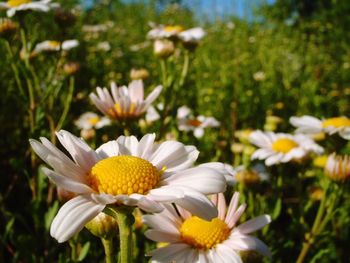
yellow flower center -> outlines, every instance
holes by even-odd
[[[169,32],[179,33],[183,31],[184,30],[183,27],[179,26],[180,25],[176,25],[174,26],[166,26],[164,29],[164,31]]]
[[[22,5],[22,4],[26,4],[32,2],[32,0],[9,0],[8,2],[7,0],[7,5],[11,7],[16,7]]]
[[[50,47],[55,48],[60,47],[60,42],[56,41],[52,41],[54,40],[50,41],[49,40],[48,44]]]
[[[294,140],[286,138],[279,138],[281,139],[277,139],[272,145],[272,148],[273,150],[278,152],[287,153],[294,148],[296,148],[298,145]]]
[[[195,127],[199,127],[202,123],[202,122],[196,119],[190,119],[187,121],[187,125]]]
[[[330,118],[323,121],[322,126],[325,127],[334,127],[338,128],[345,127],[350,127],[350,119],[349,119],[345,117],[336,117],[334,118]]]
[[[98,117],[92,117],[88,119],[89,124],[94,125],[96,125],[100,120],[100,118]]]
[[[221,243],[229,237],[231,231],[226,224],[226,223],[218,218],[215,218],[210,221],[206,221],[202,219],[195,216],[192,216],[183,223],[180,229],[181,239],[186,243],[198,249],[210,249],[216,245]]]
[[[160,173],[157,168],[147,161],[138,157],[130,156],[114,156],[102,160],[95,164],[92,168],[89,176],[90,186],[96,191],[100,193],[105,193],[113,195],[119,195],[124,194],[129,195],[134,193],[145,194],[158,184],[160,177]]]

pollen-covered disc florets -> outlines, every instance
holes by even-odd
[[[105,193],[113,195],[119,195],[124,194],[129,195],[134,193],[145,194],[156,186],[160,178],[160,173],[155,166],[154,166],[149,162],[141,158],[133,156],[113,156],[100,161],[92,167],[89,178],[91,187],[96,191],[100,193]]]
[[[230,230],[225,222],[219,219],[220,218],[215,218],[211,221],[207,221],[195,216],[193,216],[186,220],[185,220],[180,229],[181,239],[188,244],[196,248],[201,249],[210,249],[216,245],[221,243],[228,238],[230,234]]]

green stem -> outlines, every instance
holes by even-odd
[[[119,229],[120,243],[120,252],[119,263],[132,263],[132,249],[133,245],[132,238],[132,227],[134,223],[134,218],[132,214],[132,208],[128,207],[113,207],[109,206],[106,213],[112,216],[117,220]]]
[[[179,84],[179,88],[181,88],[182,87],[184,83],[188,73],[190,57],[189,52],[188,50],[185,50],[184,57],[184,62],[182,70],[180,77]]]
[[[160,63],[161,67],[161,71],[162,79],[163,89],[166,90],[167,86],[167,72],[166,59],[161,59]]]
[[[113,239],[107,239],[101,238],[102,243],[104,248],[105,254],[106,263],[114,263],[113,250]]]
[[[56,130],[60,130],[61,129],[63,125],[69,110],[71,103],[73,95],[74,89],[74,77],[71,77],[69,81],[69,88],[66,100],[64,109],[62,114],[60,118],[56,127]]]
[[[304,262],[304,260],[311,247],[315,241],[316,236],[320,233],[321,229],[321,226],[323,222],[322,218],[323,218],[325,212],[326,206],[326,199],[327,201],[326,194],[328,189],[329,183],[327,183],[324,190],[324,194],[323,196],[317,212],[311,231],[305,235],[305,239],[306,239],[303,244],[302,249],[297,259],[296,263],[300,263]]]

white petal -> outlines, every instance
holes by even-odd
[[[253,250],[258,252],[265,256],[272,258],[271,257],[271,253],[268,247],[260,240],[254,237],[245,235],[239,235],[237,236],[232,236],[232,239],[228,240],[227,243],[231,247],[236,250]]]
[[[160,182],[163,184],[173,186],[184,186],[191,187],[204,194],[213,194],[215,193],[224,192],[226,188],[226,181],[224,177],[220,172],[210,168],[204,167],[196,167],[192,168],[179,172],[177,172],[164,180]]]
[[[150,190],[149,194],[147,195],[153,200],[159,202],[171,202],[180,198],[184,198],[185,195],[182,189],[179,189],[175,187],[169,186],[170,187],[164,186],[166,187],[162,187]]]
[[[188,254],[192,249],[189,245],[181,243],[176,243],[152,251],[148,254],[152,256],[152,261],[154,260],[157,262],[169,262],[185,263],[183,260],[188,257]]]
[[[138,151],[137,156],[139,156],[141,158],[148,160],[149,157],[153,148],[153,146],[155,138],[155,134],[148,134],[144,136],[143,136],[139,142],[138,147]]]
[[[229,247],[223,244],[219,244],[218,246],[217,244],[216,251],[218,255],[219,255],[221,259],[223,259],[225,263],[243,263],[240,256],[232,249]]]
[[[105,205],[99,204],[94,202],[87,196],[79,196],[72,199],[63,205],[54,219],[51,225],[50,234],[55,238],[61,243],[66,241],[81,230],[87,222],[88,222],[100,213],[105,207]]]
[[[178,233],[173,234],[173,233],[166,232],[155,230],[148,230],[144,233],[147,238],[152,240],[156,242],[163,242],[172,243],[180,241],[180,234]]]
[[[118,137],[117,141],[119,145],[119,149],[120,155],[127,155],[138,156],[138,145],[139,143],[136,137],[134,136],[122,136]]]
[[[204,129],[202,128],[198,128],[194,129],[194,136],[197,138],[202,138],[204,134]]]
[[[97,150],[96,148],[96,153],[102,158],[104,159],[110,157],[114,156],[118,156],[119,154],[119,145],[116,140],[115,140],[102,144]]]
[[[241,216],[245,210],[246,206],[246,204],[242,204],[235,212],[230,219],[229,221],[227,216],[225,222],[226,222],[229,228],[233,228],[233,227],[238,221]]]
[[[190,188],[187,188],[183,187],[186,196],[183,198],[175,201],[173,202],[195,215],[206,220],[210,220],[218,216],[218,212],[214,204],[213,205],[206,196]]]
[[[83,194],[92,193],[93,191],[89,186],[76,181],[68,177],[63,176],[49,169],[45,168],[41,169],[57,186],[69,191],[76,193]]]
[[[235,230],[242,234],[247,234],[255,231],[263,227],[271,222],[271,217],[268,215],[261,215],[248,221],[236,227]]]
[[[159,95],[162,90],[162,86],[157,86],[147,97],[144,102],[143,111],[145,111]]]
[[[145,196],[138,194],[131,194],[129,197],[133,199],[139,200],[138,201],[137,206],[141,209],[147,212],[153,213],[157,213],[161,212],[164,208],[158,203],[149,198],[147,197],[149,196]]]

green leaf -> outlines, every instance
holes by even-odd
[[[272,219],[275,219],[280,215],[282,207],[282,200],[283,199],[279,198],[276,203],[273,211],[272,216],[271,214]]]
[[[85,257],[86,257],[90,247],[90,242],[86,242],[80,251],[80,253],[78,259],[79,262],[83,261]]]
[[[57,213],[59,206],[59,202],[57,201],[56,200],[53,204],[45,214],[45,229],[48,230],[49,230],[51,223],[52,222],[54,217]]]

